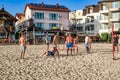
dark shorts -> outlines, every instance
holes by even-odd
[[[46,43],[46,45],[49,45],[49,43]]]
[[[73,43],[68,43],[66,44],[67,48],[72,48],[73,47]]]
[[[118,44],[119,43],[114,43],[114,46],[117,46]]]
[[[54,53],[50,51],[48,51],[48,56],[54,56]]]

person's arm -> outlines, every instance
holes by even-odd
[[[68,41],[66,36],[66,41],[65,41],[67,45],[67,43]]]
[[[53,44],[54,44],[56,37],[55,35],[53,39]]]
[[[56,49],[55,54],[57,51],[57,55],[59,55],[59,52],[57,48]]]
[[[20,38],[18,43],[20,44],[21,42],[21,38]]]

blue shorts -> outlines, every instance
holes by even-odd
[[[48,51],[48,56],[54,56],[54,53],[50,51]]]
[[[73,47],[73,43],[68,43],[66,44],[67,48],[72,48]]]

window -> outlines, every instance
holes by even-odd
[[[119,2],[113,2],[112,4],[112,8],[119,8]]]
[[[79,31],[83,31],[83,27],[81,26],[79,27],[77,27],[78,32]]]
[[[94,31],[94,25],[91,25],[91,31]]]
[[[50,13],[49,15],[49,19],[52,20],[58,20],[58,14],[56,14]]]
[[[40,13],[36,12],[34,14],[34,18],[37,19],[44,19],[44,13]]]
[[[108,29],[108,25],[106,24],[102,25],[104,26],[104,29]]]
[[[90,13],[93,13],[93,9],[90,9]]]
[[[112,13],[112,19],[119,19],[119,12],[115,12],[117,13]]]
[[[100,16],[97,16],[97,20],[99,21],[100,20]]]
[[[36,27],[40,29],[44,29],[44,23],[40,23],[36,22],[35,25]]]
[[[103,10],[108,10],[108,7],[107,6],[103,6]]]
[[[114,23],[114,28],[117,29],[119,28],[119,23]]]
[[[49,23],[49,29],[58,29],[58,23]]]

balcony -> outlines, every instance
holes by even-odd
[[[120,21],[120,19],[110,19],[111,22],[116,22]]]
[[[108,18],[107,20],[100,20],[100,23],[109,23],[109,22]]]
[[[120,11],[120,8],[111,8],[110,11],[112,12],[116,11]]]
[[[100,13],[103,14],[105,13],[109,13],[109,10],[100,10]]]

